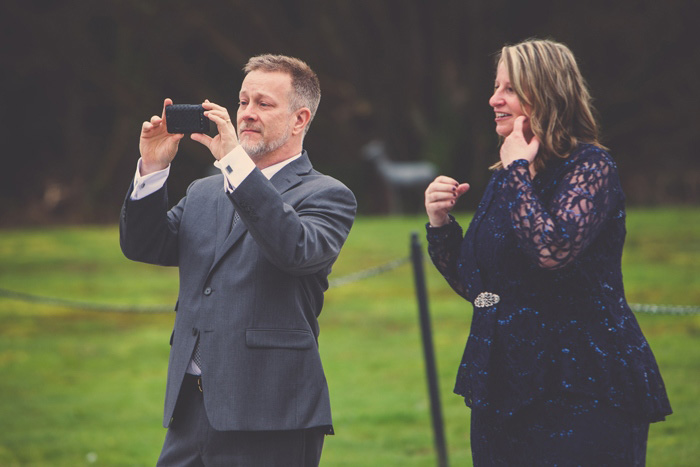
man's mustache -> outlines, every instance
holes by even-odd
[[[239,129],[239,133],[243,131],[248,130],[254,131],[262,133],[262,128],[254,125],[242,125]]]

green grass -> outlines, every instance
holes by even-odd
[[[0,435],[0,466],[154,465],[166,431],[160,426],[172,313],[146,314],[85,311],[0,298]],[[321,350],[330,386],[336,435],[326,439],[322,466],[433,466],[435,458],[412,272],[407,263],[388,273],[329,290],[321,320]],[[120,254],[116,227],[59,228],[0,231],[0,287],[20,292],[117,305],[147,305],[174,304],[177,292],[177,270],[129,262]],[[629,302],[686,305],[700,305],[700,238],[700,209],[632,210],[628,216],[628,237],[623,262]],[[700,456],[700,315],[637,315],[656,355],[676,413],[665,422],[651,425],[647,465],[691,466]],[[469,441],[469,411],[451,389],[468,331],[472,307],[455,295],[425,259],[444,421],[451,466],[471,465]],[[332,274],[336,278],[408,255],[410,233],[417,230],[424,245],[423,217],[360,217]],[[459,220],[466,225],[469,215],[460,215]]]

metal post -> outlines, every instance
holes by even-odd
[[[431,412],[435,446],[437,453],[439,467],[448,467],[448,462],[439,394],[437,375],[432,338],[432,334],[423,266],[423,259],[421,247],[417,233],[413,232],[411,236],[411,257],[413,265],[416,290],[419,308],[419,314],[427,376],[431,407]]]

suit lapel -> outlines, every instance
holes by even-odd
[[[281,195],[285,192],[301,183],[301,179],[300,175],[308,173],[313,168],[308,158],[306,151],[303,151],[300,158],[288,164],[272,177],[271,182]]]
[[[217,198],[216,245],[215,262],[218,261],[224,250],[224,245],[226,244],[227,237],[230,236],[230,228],[233,220],[234,208],[224,189],[222,189]]]
[[[212,265],[212,271],[221,259],[247,230],[244,222],[239,220],[233,228],[230,227],[233,221],[234,207],[232,201],[223,189],[222,189],[217,202],[217,230],[215,256]],[[308,173],[312,167],[305,150],[301,157],[284,167],[272,177],[271,182],[278,192],[282,194],[296,186],[302,182],[301,174]]]

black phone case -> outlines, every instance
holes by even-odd
[[[182,104],[166,105],[166,124],[167,132],[172,134],[207,133],[210,127],[210,122],[208,118],[204,116],[204,109],[202,105]]]

